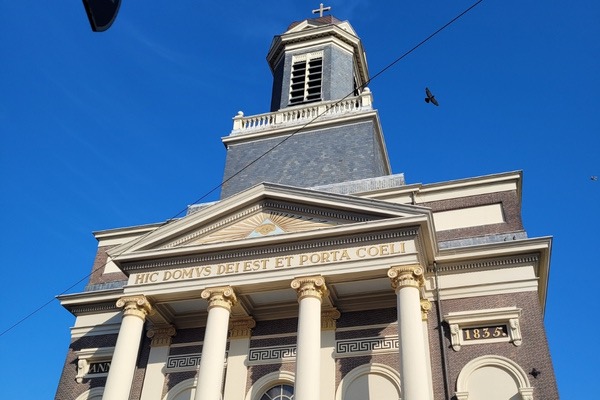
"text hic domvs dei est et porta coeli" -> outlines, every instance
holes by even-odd
[[[404,254],[410,251],[409,247],[414,247],[414,242],[394,242],[365,246],[340,249],[280,256],[275,257],[251,259],[240,261],[202,265],[159,271],[132,274],[129,279],[129,285],[140,285],[183,280],[204,278],[228,275],[233,275],[279,269],[310,266],[386,257]]]

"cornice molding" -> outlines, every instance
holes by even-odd
[[[108,303],[102,303],[98,304],[96,303],[70,307],[69,311],[76,316],[79,316],[85,314],[92,314],[106,312],[115,311],[119,311],[120,308],[116,306],[115,302]]]
[[[521,255],[498,258],[483,260],[479,260],[470,262],[446,264],[437,264],[438,272],[456,272],[469,270],[504,267],[521,264],[539,263],[540,258],[538,254],[529,254],[527,255]],[[434,273],[433,267],[429,267],[427,270],[428,273]]]
[[[341,211],[341,213],[332,213],[342,220],[351,222],[328,230],[322,229],[314,231],[291,233],[286,235],[276,235],[277,239],[284,236],[290,240],[305,240],[308,234],[315,236],[328,236],[336,234],[335,229],[354,231],[352,232],[340,232],[340,234],[358,233],[361,227],[360,223],[352,223],[351,217],[365,220],[380,218],[384,221],[371,221],[376,225],[372,228],[386,229],[384,225],[422,225],[424,219],[429,220],[433,218],[431,211],[424,207],[391,203],[378,200],[292,187],[283,185],[263,183],[197,212],[177,221],[173,221],[133,244],[126,244],[112,248],[108,253],[119,266],[133,259],[149,258],[169,250],[173,253],[183,255],[198,251],[196,246],[183,246],[166,249],[160,247],[177,240],[183,235],[189,234],[196,229],[203,229],[208,224],[214,224],[218,218],[231,218],[231,215],[251,207],[259,207],[264,202],[272,202],[281,208],[286,203],[294,203],[300,210],[304,209],[311,213]],[[263,237],[258,239],[244,239],[244,244],[254,245],[258,242],[269,245],[267,238]],[[228,243],[216,243],[211,246],[201,244],[203,251],[207,251],[218,246],[220,252]],[[323,211],[317,211],[320,207]],[[227,220],[225,224],[232,222]]]

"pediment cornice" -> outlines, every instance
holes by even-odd
[[[394,204],[375,200],[265,183],[254,187],[178,220],[169,223],[130,243],[126,243],[110,250],[109,254],[117,264],[140,257],[144,259],[150,256],[161,257],[176,254],[194,253],[227,248],[234,242],[237,246],[246,247],[290,240],[306,240],[314,235],[321,236],[318,232],[325,231],[324,235],[335,235],[355,228],[342,229],[343,227],[399,218],[418,225],[426,221],[431,225],[432,215],[428,208],[416,206]]]

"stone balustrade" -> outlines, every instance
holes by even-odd
[[[233,119],[233,129],[230,135],[239,135],[264,129],[274,128],[280,125],[292,125],[308,123],[319,117],[325,118],[332,117],[349,113],[372,109],[372,95],[369,89],[365,88],[359,96],[351,97],[340,100],[307,104],[303,106],[286,108],[282,110],[274,112],[250,116],[246,116],[240,111]]]

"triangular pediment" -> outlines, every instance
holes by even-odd
[[[372,221],[379,221],[391,218],[412,217],[430,214],[428,209],[416,206],[394,204],[376,200],[272,184],[261,184],[224,200],[202,208],[181,219],[169,222],[134,243],[124,244],[110,251],[118,258],[128,258],[135,253],[166,252],[218,244],[239,243],[246,241],[290,235],[304,232],[319,231],[352,224],[362,224]]]
[[[267,201],[262,201],[247,208],[224,216],[213,223],[200,226],[196,229],[161,246],[161,248],[171,248],[185,246],[193,246],[205,244],[247,239],[314,230],[330,227],[344,223],[344,216],[326,218],[320,215],[317,209],[304,208],[288,203],[275,203]],[[286,208],[298,208],[293,212],[286,211]]]

